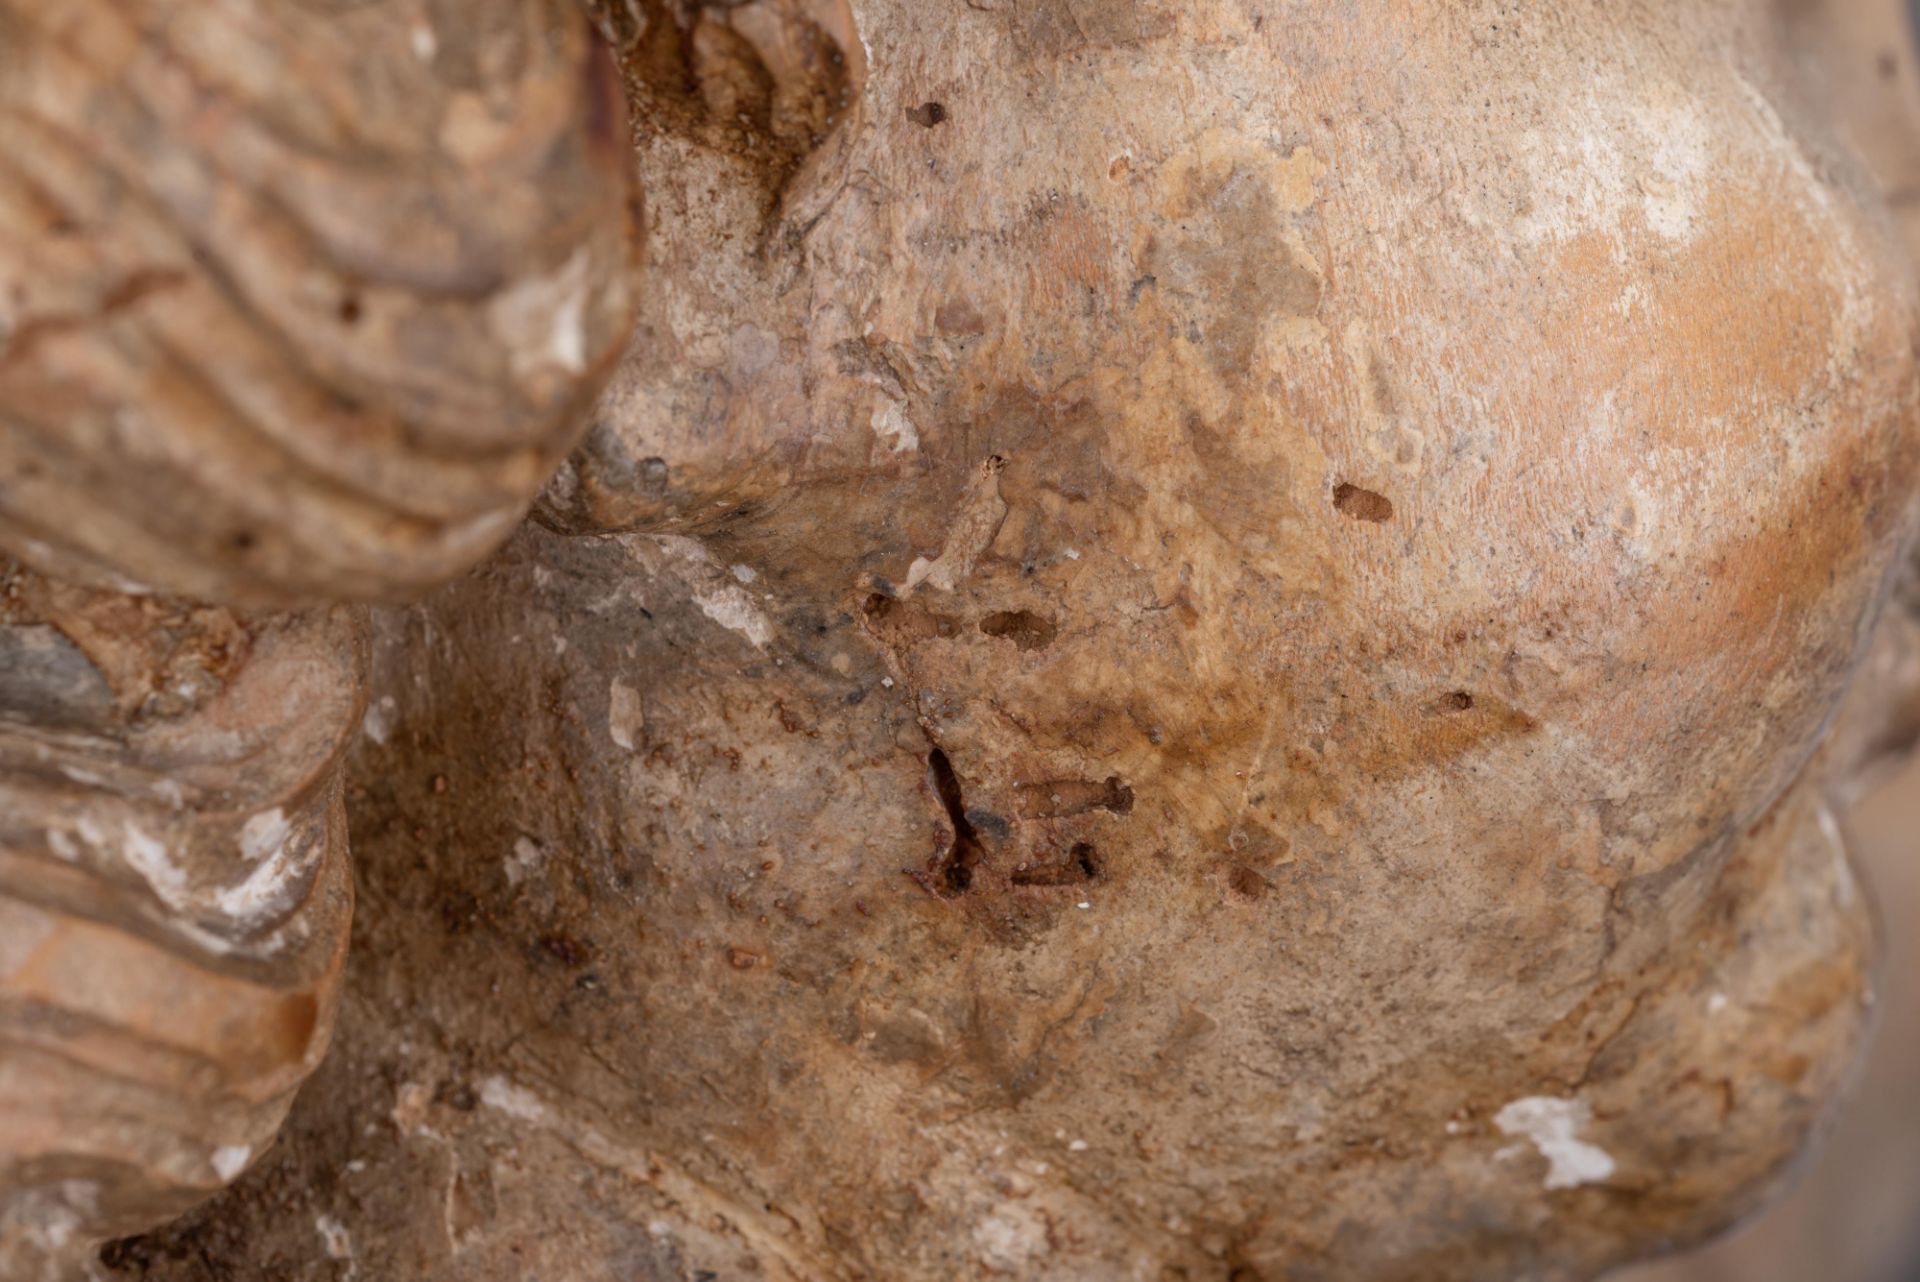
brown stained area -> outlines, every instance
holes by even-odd
[[[866,624],[883,643],[892,646],[902,646],[939,638],[949,638],[959,635],[960,622],[952,616],[938,613],[916,602],[902,601],[876,592],[868,596],[861,607]]]
[[[1043,886],[1047,887],[1082,886],[1092,883],[1099,878],[1102,868],[1102,861],[1097,847],[1088,842],[1075,842],[1058,863],[1045,866],[1027,866],[1014,869],[1009,879],[1014,886]]]
[[[1050,646],[1058,633],[1057,625],[1048,616],[1025,610],[995,612],[985,617],[978,624],[982,634],[1012,642],[1019,650],[1029,652],[1043,650]]]
[[[1102,782],[1075,780],[1055,780],[1017,785],[1016,792],[1019,799],[1019,814],[1024,818],[1057,818],[1101,810],[1123,816],[1134,809],[1134,793],[1118,777],[1110,776]]]
[[[1382,525],[1393,519],[1394,508],[1390,499],[1383,495],[1348,482],[1341,482],[1335,486],[1332,495],[1332,503],[1337,511],[1355,520]]]
[[[360,1276],[569,1277],[583,1264],[716,1277],[1049,1277],[1591,1278],[1636,1252],[1700,1237],[1753,1208],[1818,1127],[1861,1038],[1869,928],[1819,809],[1852,757],[1813,750],[1908,527],[1915,289],[1844,155],[1785,79],[1794,46],[1759,8],[1677,6],[1651,35],[1619,6],[1247,6],[1223,3],[861,4],[877,66],[804,156],[779,134],[783,81],[800,120],[821,100],[805,22],[854,54],[830,4],[719,6],[605,8],[637,103],[634,159],[651,211],[639,332],[587,448],[553,485],[537,527],[477,575],[382,621],[377,695],[394,702],[353,763],[355,853],[367,903],[342,1046],[264,1169],[122,1273],[189,1282],[196,1250],[243,1273],[312,1258],[316,1216],[350,1229]],[[1547,1160],[1496,1121],[1516,1100],[1565,1100],[1612,1174],[1549,1190]],[[340,1122],[392,1117],[378,1138]]]
[[[744,4],[671,4],[663,0],[643,0],[639,3],[589,4],[588,8],[623,58],[635,130],[666,129],[761,167],[774,191],[808,155],[818,149],[854,108],[864,74],[860,51],[847,45],[853,17],[845,0],[750,0]]]

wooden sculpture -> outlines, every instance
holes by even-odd
[[[0,108],[35,127],[5,135],[0,282],[0,325],[0,537],[18,560],[0,595],[0,1260],[53,1277],[369,1279],[1574,1279],[1706,1236],[1764,1201],[1838,1098],[1870,1017],[1872,930],[1841,836],[1848,783],[1920,727],[1913,589],[1920,291],[1897,215],[1913,69],[1888,6],[1218,0],[601,0],[587,10],[619,73],[601,78],[579,13],[539,2],[87,3],[81,16],[0,0]],[[563,453],[528,522],[493,557],[413,604],[373,608],[363,703],[358,600],[416,593],[489,551]],[[360,902],[343,982],[342,793]],[[162,1232],[93,1249],[238,1176],[219,1199]],[[270,1139],[333,1026],[333,1050]],[[604,94],[624,80],[630,151]]]

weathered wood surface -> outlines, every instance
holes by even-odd
[[[153,1226],[222,1187],[267,1149],[298,1085],[324,1055],[337,1007],[352,901],[340,756],[365,707],[366,618],[342,600],[406,596],[461,571],[507,537],[578,431],[628,333],[635,253],[619,77],[579,11],[560,0],[465,3],[0,3],[0,1277],[26,1282],[77,1275],[102,1238]]]
[[[625,340],[632,283],[617,78],[567,0],[207,3],[7,0],[0,13],[0,537],[13,552],[52,574],[215,599],[272,601],[401,596],[445,579],[503,540],[576,435],[600,377]]]
[[[61,585],[16,568],[0,570],[0,1274],[24,1282],[65,1275],[106,1236],[138,1230],[185,1210],[230,1181],[269,1145],[297,1087],[325,1053],[337,1003],[353,895],[339,757],[362,721],[366,621],[350,607],[267,617]]]
[[[413,607],[378,610],[366,728],[346,767],[361,906],[334,1054],[299,1101],[280,1146],[212,1207],[106,1258],[124,1276],[569,1278],[1574,1279],[1708,1233],[1765,1200],[1837,1100],[1869,1019],[1872,944],[1866,897],[1848,869],[1833,800],[1860,761],[1902,741],[1910,665],[1888,613],[1913,534],[1920,285],[1853,133],[1885,100],[1823,91],[1854,64],[1799,37],[1825,21],[1800,5],[1438,4],[660,2],[597,5],[625,72],[649,249],[634,338],[585,439],[500,556]],[[1887,684],[1838,711],[1861,664]]]

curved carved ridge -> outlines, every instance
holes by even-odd
[[[454,574],[500,541],[576,437],[583,414],[626,338],[633,255],[618,80],[580,15],[563,0],[343,5],[37,4],[0,2],[0,121],[0,543],[42,569],[87,581],[247,602],[379,597],[416,590]]]
[[[811,417],[804,390],[818,385],[818,374],[805,376],[791,336],[808,325],[805,233],[847,182],[847,148],[864,130],[869,61],[850,0],[692,0],[588,0],[588,6],[619,57],[634,133],[633,165],[641,188],[667,195],[648,211],[648,288],[637,301],[640,342],[627,351],[591,430],[540,498],[536,515],[557,528],[699,531],[735,506],[777,493],[796,471],[791,439]],[[884,365],[856,352],[862,377],[893,379]],[[808,459],[815,474],[838,464],[842,451],[826,444],[827,460]],[[750,400],[750,412],[728,412]]]
[[[271,1142],[296,1089],[318,1063],[330,1038],[353,901],[339,760],[364,711],[365,620],[351,607],[269,616],[73,587],[16,568],[0,572],[0,1272],[10,1278],[61,1277],[93,1243],[178,1213],[228,1181]]]

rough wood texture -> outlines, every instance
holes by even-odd
[[[137,585],[210,599],[270,602],[401,596],[449,578],[502,541],[578,433],[584,411],[626,338],[632,282],[617,78],[568,0],[199,3],[5,0],[0,16],[0,543],[45,571],[106,586]]]
[[[124,1276],[569,1278],[1574,1279],[1708,1233],[1764,1199],[1835,1100],[1868,1019],[1871,935],[1828,790],[1887,736],[1886,693],[1825,734],[1902,564],[1914,517],[1916,289],[1908,253],[1802,64],[1777,5],[1074,3],[608,4],[598,13],[624,52],[652,260],[636,341],[589,437],[502,557],[416,608],[378,614],[373,709],[351,771],[364,908],[338,1053],[302,1100],[278,1154],[208,1212],[108,1255]]]
[[[618,77],[583,16],[565,0],[41,3],[0,0],[0,1277],[16,1282],[77,1276],[104,1238],[152,1226],[226,1184],[268,1147],[298,1085],[322,1058],[335,1017],[352,902],[340,757],[364,707],[365,617],[339,600],[404,596],[461,572],[506,537],[577,434],[628,333],[635,253]],[[254,606],[319,601],[284,615]]]
[[[589,434],[501,556],[416,606],[375,612],[372,695],[347,778],[362,905],[335,1048],[273,1151],[226,1195],[165,1233],[115,1244],[102,1268],[142,1278],[950,1279],[1570,1280],[1707,1233],[1764,1199],[1836,1099],[1868,1020],[1872,937],[1830,800],[1853,767],[1902,735],[1897,690],[1835,715],[1858,664],[1894,679],[1905,658],[1873,637],[1914,533],[1919,287],[1899,235],[1815,80],[1812,8],[1729,4],[1003,0],[601,0],[591,9],[622,57],[651,254],[635,339]]]
[[[353,899],[339,758],[364,706],[365,622],[351,609],[266,617],[59,585],[18,569],[0,568],[0,1275],[17,1282],[72,1276],[104,1237],[143,1228],[186,1209],[230,1180],[269,1144],[299,1084],[321,1060],[333,1021]]]

